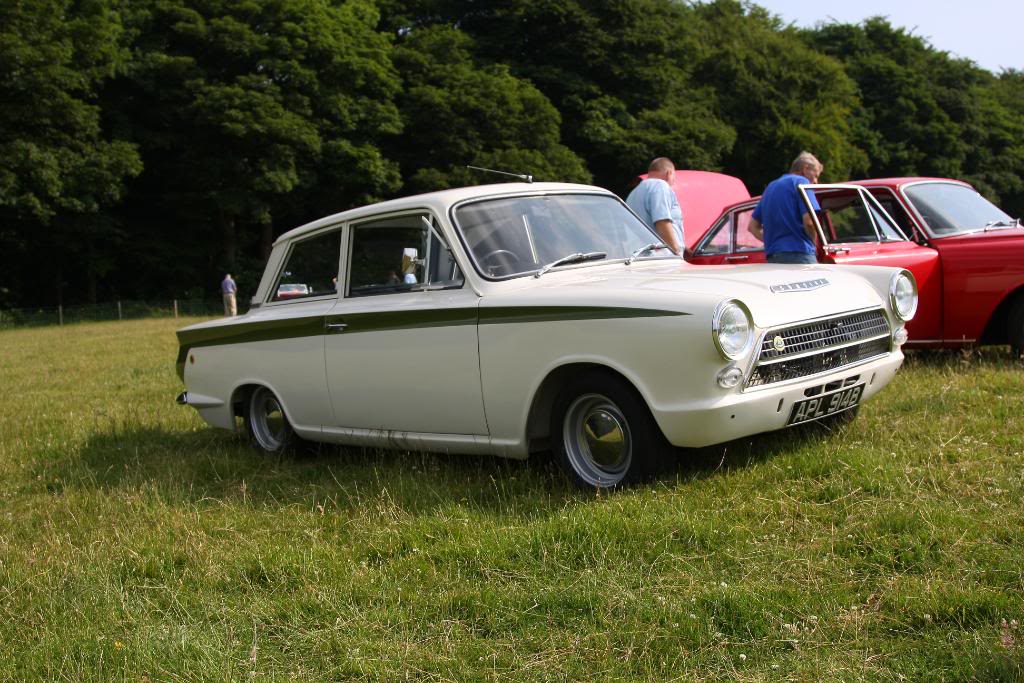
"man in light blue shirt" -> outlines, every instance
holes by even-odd
[[[232,317],[237,315],[237,307],[236,302],[237,286],[230,273],[227,273],[221,283],[222,296],[224,305],[224,315],[227,317]]]
[[[648,177],[639,183],[627,197],[626,203],[646,224],[655,230],[662,241],[667,245],[682,259],[685,247],[682,212],[673,188],[675,180],[675,167],[672,161],[664,157],[653,159],[648,170]]]

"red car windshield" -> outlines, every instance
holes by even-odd
[[[1018,222],[986,199],[971,187],[951,183],[922,183],[909,186],[905,191],[908,198],[920,214],[930,231],[938,237],[983,230],[1016,227]]]

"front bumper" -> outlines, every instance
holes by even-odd
[[[778,430],[786,427],[794,404],[809,397],[808,391],[812,392],[829,385],[844,384],[853,378],[865,386],[860,402],[870,398],[887,384],[894,377],[904,358],[902,352],[896,351],[878,359],[858,366],[774,388],[766,388],[745,392],[737,391],[719,399],[700,401],[674,406],[652,408],[653,415],[669,442],[679,447],[703,447],[759,433]]]

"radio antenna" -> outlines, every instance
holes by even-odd
[[[519,174],[502,171],[469,165],[465,166],[467,168],[479,171],[503,175],[513,177],[528,183],[533,183],[533,176],[526,174]]]

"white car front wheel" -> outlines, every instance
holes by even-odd
[[[672,448],[665,439],[639,394],[625,381],[608,373],[592,371],[570,380],[555,400],[551,420],[551,437],[557,462],[575,484],[584,488],[612,488],[645,480],[660,473],[670,461]]]

